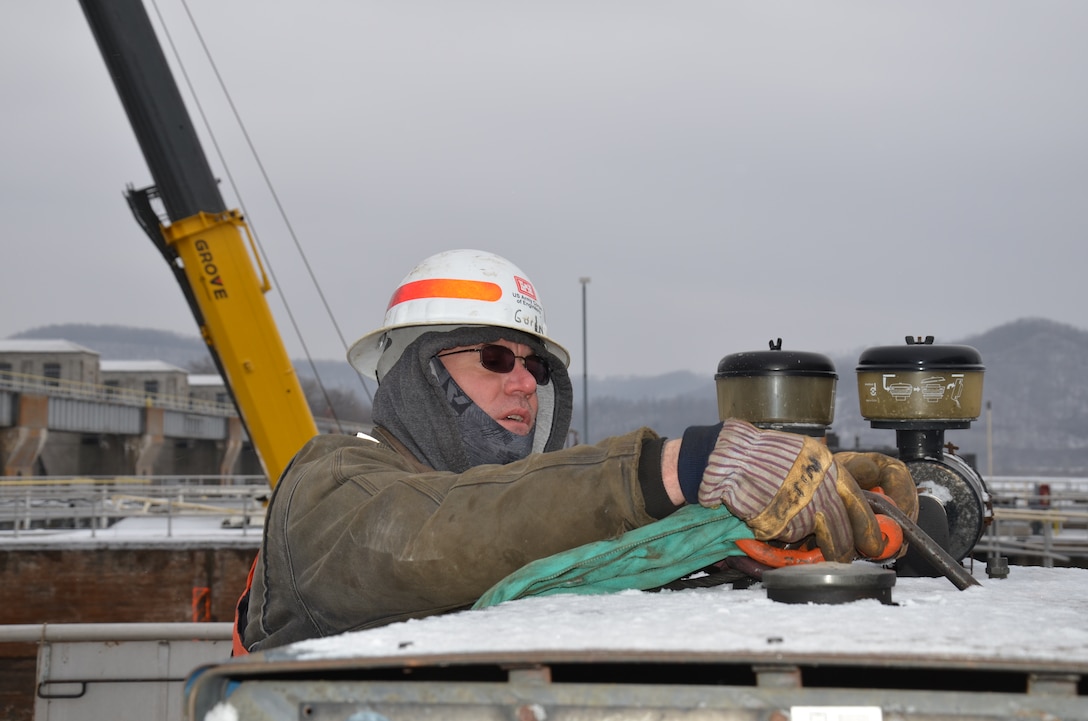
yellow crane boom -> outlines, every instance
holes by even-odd
[[[156,184],[139,190],[129,188],[126,197],[137,219],[167,261],[185,295],[201,333],[227,385],[272,486],[298,449],[319,432],[265,296],[270,287],[248,227],[238,211],[227,209],[169,67],[141,0],[81,0],[81,4]],[[162,220],[152,203],[160,199],[168,217]]]

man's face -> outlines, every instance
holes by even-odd
[[[443,350],[438,355],[452,378],[476,405],[507,430],[517,435],[527,435],[533,428],[538,409],[537,384],[532,374],[527,371],[522,360],[516,359],[513,370],[508,373],[491,372],[482,366],[479,353],[473,352],[457,353],[452,352],[481,347],[477,345],[461,346]],[[531,355],[535,352],[529,346],[500,339],[492,344],[507,347],[520,358]]]

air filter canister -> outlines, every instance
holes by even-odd
[[[780,338],[776,343],[771,341],[769,350],[737,353],[724,357],[720,362],[715,376],[720,421],[735,417],[762,427],[790,429],[796,432],[806,432],[806,427],[815,430],[809,435],[821,435],[833,421],[835,388],[837,377],[832,361],[824,355],[809,352],[783,351]]]
[[[875,427],[908,427],[912,423],[921,427],[933,427],[932,421],[939,421],[946,427],[966,427],[980,415],[984,369],[979,352],[971,346],[934,344],[932,335],[923,340],[907,337],[906,345],[869,348],[861,354],[857,368],[857,381],[861,415]]]

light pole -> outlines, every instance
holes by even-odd
[[[583,357],[583,412],[584,416],[583,425],[583,436],[585,444],[589,444],[588,421],[589,416],[588,407],[588,358],[586,297],[587,299],[586,287],[590,281],[590,277],[580,277],[579,280],[582,286],[582,323]]]
[[[992,478],[993,474],[993,454],[992,431],[992,408],[991,401],[987,401],[986,406],[986,432],[987,454],[987,475]]]

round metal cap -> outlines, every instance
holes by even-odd
[[[886,605],[892,605],[891,590],[896,580],[895,571],[865,564],[853,564],[825,562],[821,563],[790,566],[766,571],[762,575],[762,583],[770,600],[787,603],[839,604],[868,599],[875,599]]]
[[[934,345],[932,336],[916,339],[908,336],[904,345],[872,347],[860,354],[857,368],[857,372],[883,370],[922,371],[952,369],[966,371],[984,371],[980,352],[973,347],[964,345]]]
[[[782,351],[781,346],[782,341],[778,338],[777,343],[773,341],[769,342],[770,350],[763,351],[742,352],[725,356],[719,363],[715,379],[738,377],[769,376],[809,376],[837,378],[835,367],[830,358],[821,354],[802,351]]]

